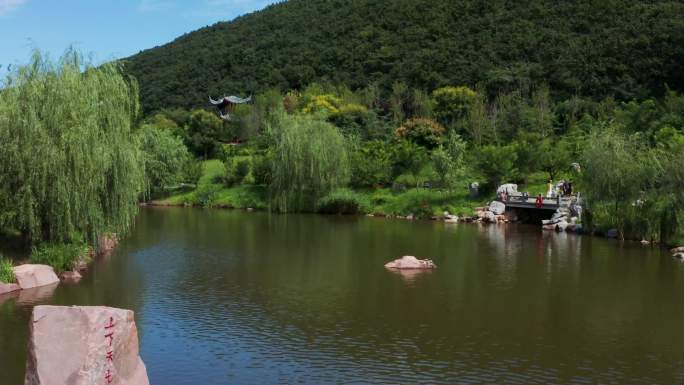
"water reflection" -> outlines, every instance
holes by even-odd
[[[402,279],[407,283],[414,283],[417,279],[429,277],[432,273],[433,269],[391,269],[387,268],[386,270],[395,275],[400,277]]]
[[[53,295],[59,283],[53,283],[55,284],[17,291],[18,295],[16,298],[17,304],[25,306],[30,306],[48,301]]]
[[[135,309],[142,343],[142,353],[153,384],[356,383],[642,383],[673,383],[681,375],[684,339],[678,329],[684,320],[680,297],[684,294],[684,266],[653,249],[621,245],[594,238],[544,232],[533,226],[449,226],[436,222],[391,221],[374,218],[327,217],[304,215],[283,216],[254,213],[184,209],[147,209],[142,212],[133,233],[111,258],[98,260],[79,285],[60,285],[49,299],[36,300],[62,304],[104,304]],[[0,373],[8,373],[10,384],[21,382],[30,307],[7,300],[0,308]],[[435,260],[437,270],[388,271],[383,264],[402,255],[417,255]]]
[[[4,303],[10,300],[14,300],[14,299],[18,298],[19,294],[18,290],[14,292],[7,293],[0,295],[0,306]]]
[[[0,295],[0,305],[10,300],[15,301],[18,305],[27,306],[31,306],[45,302],[51,299],[59,283],[55,283],[50,285],[29,289],[20,290]]]

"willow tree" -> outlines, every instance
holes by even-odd
[[[106,64],[96,68],[84,62],[76,52],[71,51],[55,63],[35,52],[29,64],[18,68],[8,75],[0,92],[0,227],[20,232],[24,239],[33,243],[44,241],[67,242],[81,235],[93,241],[102,232],[126,232],[137,210],[136,200],[143,185],[142,164],[138,148],[131,133],[133,123],[139,111],[137,87],[134,82],[124,77],[116,64]]]
[[[313,210],[318,199],[334,189],[347,183],[349,175],[348,155],[346,149],[345,140],[336,127],[326,122],[310,116],[290,116],[282,115],[275,123],[272,128],[272,134],[275,142],[272,169],[271,198],[274,208],[280,211],[292,211]]]
[[[595,223],[605,227],[617,229],[621,238],[630,237],[639,237],[647,239],[658,239],[659,222],[662,209],[657,187],[663,184],[663,175],[662,158],[659,153],[647,147],[639,137],[626,135],[617,127],[610,123],[601,123],[589,137],[582,158],[581,188],[586,200],[586,204]]]

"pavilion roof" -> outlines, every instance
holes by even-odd
[[[210,96],[209,101],[214,105],[237,104],[241,104],[248,103],[252,100],[252,97],[250,96],[246,98],[242,98],[235,96],[224,96],[224,97],[218,100],[213,100]]]

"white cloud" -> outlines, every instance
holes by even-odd
[[[138,7],[139,11],[144,12],[153,12],[167,10],[175,6],[175,2],[171,0],[141,0]]]
[[[23,4],[27,2],[27,0],[0,0],[0,16],[3,16],[8,14]]]

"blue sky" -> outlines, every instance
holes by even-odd
[[[261,9],[274,1],[268,0],[120,0],[113,1],[85,0],[0,0],[0,72],[4,72],[9,64],[15,65],[25,63],[34,47],[47,52],[54,58],[60,56],[68,45],[73,45],[83,53],[92,55],[93,60],[97,63],[116,58],[125,57],[144,49],[164,44],[183,34],[219,21],[230,20],[240,15]]]

